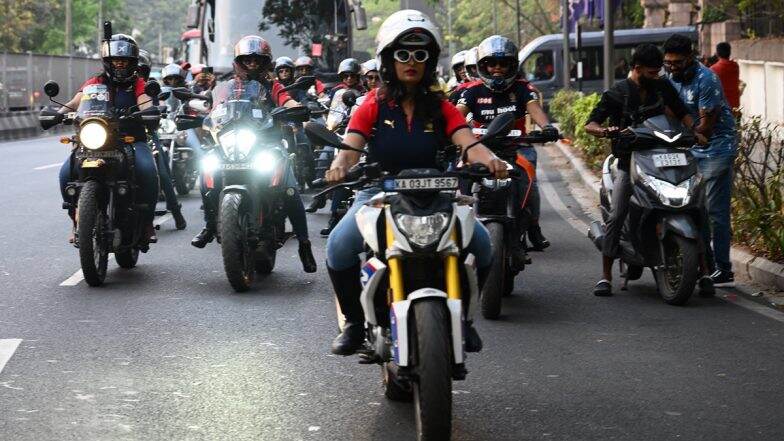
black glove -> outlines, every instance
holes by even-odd
[[[545,138],[550,140],[552,141],[556,141],[560,139],[560,134],[557,128],[556,128],[550,124],[549,124],[542,129],[542,134]]]

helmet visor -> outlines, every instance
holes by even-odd
[[[268,45],[263,40],[256,38],[242,38],[237,44],[235,48],[235,56],[258,55],[270,58]]]
[[[115,40],[103,42],[101,49],[101,58],[129,58],[138,59],[139,54],[139,50],[137,46],[127,41],[119,40]]]

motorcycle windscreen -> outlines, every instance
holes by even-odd
[[[82,91],[82,97],[77,109],[77,118],[82,119],[90,117],[102,116],[111,117],[113,114],[113,108],[111,105],[109,92],[107,86],[103,84],[93,84],[85,87]]]
[[[334,129],[340,125],[347,116],[348,111],[347,106],[343,103],[342,96],[346,91],[348,89],[341,89],[336,92],[332,100],[329,112],[327,116],[327,120],[326,125],[329,130],[334,131]]]
[[[266,102],[266,92],[261,84],[256,81],[244,81],[233,79],[232,80],[219,84],[213,92],[213,107],[210,113],[210,118],[213,125],[218,126],[225,126],[234,121],[244,118],[251,118],[261,124],[263,130],[272,126],[272,120],[267,109],[272,104]]]

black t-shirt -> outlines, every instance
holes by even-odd
[[[655,80],[652,86],[648,89],[645,98],[641,97],[641,88],[631,80],[626,79],[615,84],[608,90],[603,93],[599,102],[590,114],[588,121],[602,124],[608,119],[611,126],[616,126],[622,129],[641,123],[646,119],[663,113],[666,106],[679,120],[689,112],[670,82],[664,79]],[[613,155],[619,159],[619,167],[628,171],[631,153],[627,151],[619,149],[617,142],[613,140],[612,147]]]

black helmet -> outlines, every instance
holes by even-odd
[[[342,77],[342,75],[349,74],[354,74],[359,75],[361,70],[361,66],[355,58],[347,58],[342,61],[339,65],[337,74]]]
[[[480,78],[489,89],[500,92],[505,90],[511,86],[517,78],[518,56],[517,47],[510,39],[498,35],[494,35],[483,40],[477,47],[477,70]],[[492,60],[505,61],[510,65],[507,74],[503,77],[492,76],[487,69],[487,63]]]
[[[126,83],[132,81],[136,73],[139,57],[139,48],[135,40],[130,36],[123,34],[113,34],[110,39],[102,42],[101,49],[101,55],[102,61],[106,75],[113,81],[121,83]],[[129,61],[128,67],[121,69],[115,69],[111,62],[114,59],[125,59]]]
[[[138,62],[137,71],[140,77],[146,80],[148,79],[150,74],[151,68],[151,58],[149,52],[143,49],[139,49],[139,55]]]

